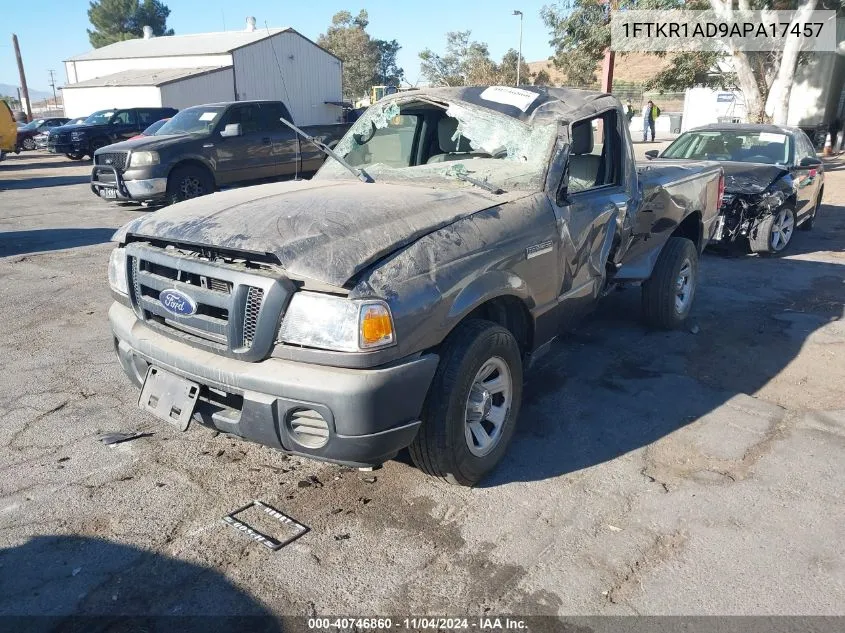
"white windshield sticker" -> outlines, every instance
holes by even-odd
[[[111,117],[114,113],[112,110],[111,112],[107,112],[103,113],[102,117]]]
[[[498,86],[491,86],[484,90],[480,95],[482,99],[516,107],[525,113],[531,104],[540,94],[516,88]]]
[[[763,142],[772,143],[783,143],[786,141],[786,137],[784,134],[761,132],[759,135],[759,140]]]
[[[200,121],[212,121],[217,116],[217,112],[204,112],[199,118]]]

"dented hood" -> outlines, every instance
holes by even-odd
[[[131,236],[275,255],[291,277],[312,279],[341,287],[355,274],[376,260],[414,241],[422,236],[468,215],[491,207],[513,197],[508,195],[489,196],[473,191],[351,181],[312,180],[276,183],[231,190],[183,202],[137,219],[118,230],[113,239],[122,242]]]
[[[774,182],[789,172],[786,168],[774,165],[737,162],[726,162],[720,162],[725,174],[725,192],[733,194],[756,194],[764,192]]]

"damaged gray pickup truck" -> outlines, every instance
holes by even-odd
[[[109,314],[117,354],[126,373],[141,390],[140,407],[184,430],[192,421],[294,454],[360,467],[382,464],[406,447],[422,472],[462,485],[474,485],[501,460],[516,427],[521,403],[523,372],[547,349],[559,331],[589,311],[601,296],[617,285],[641,284],[643,317],[656,327],[679,327],[689,314],[697,283],[698,257],[713,232],[723,188],[722,170],[714,162],[663,162],[637,168],[623,110],[615,98],[598,92],[536,87],[491,87],[407,91],[375,103],[352,127],[314,178],[231,190],[184,202],[132,221],[117,232],[108,275],[115,299]]]

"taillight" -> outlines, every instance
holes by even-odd
[[[725,181],[724,172],[720,172],[719,184],[718,195],[718,203],[717,208],[721,208],[723,201],[725,190]]]

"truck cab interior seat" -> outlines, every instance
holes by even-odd
[[[476,158],[491,158],[492,156],[488,153],[472,151],[469,139],[463,136],[456,136],[458,121],[452,117],[444,116],[437,123],[437,145],[440,153],[434,154],[428,159],[427,164]]]
[[[591,122],[587,121],[573,125],[570,149],[569,168],[569,190],[573,192],[585,190],[594,186],[598,177],[601,164],[601,157],[593,153],[593,131]]]

